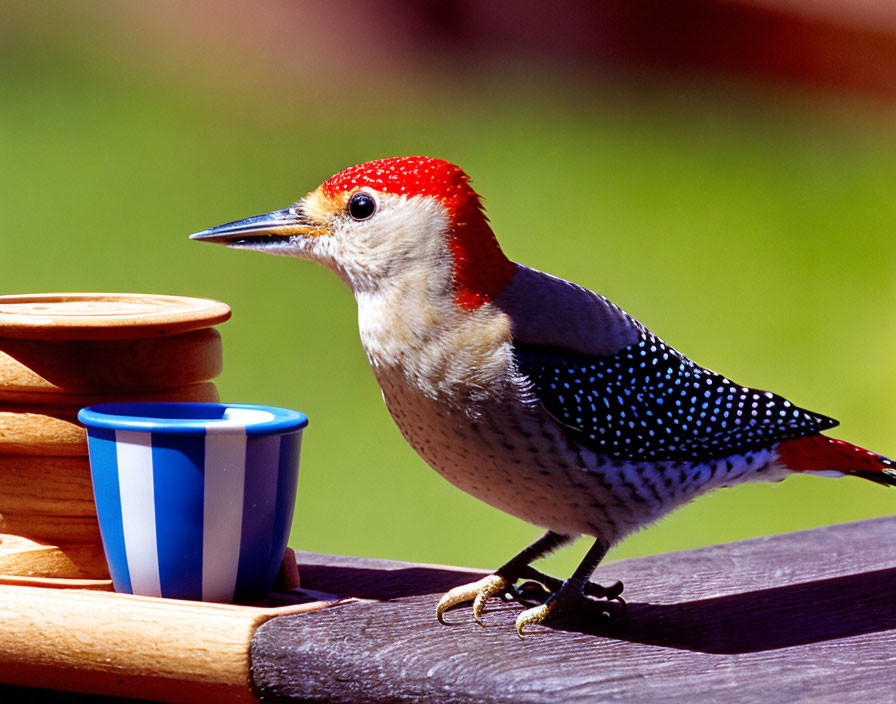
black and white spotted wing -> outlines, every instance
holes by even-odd
[[[547,411],[575,434],[577,440],[597,453],[621,460],[695,461],[716,459],[770,446],[781,440],[815,434],[838,425],[837,420],[799,408],[778,395],[737,385],[725,377],[702,368],[644,329],[640,341],[611,356],[596,357],[518,342],[514,344],[514,354],[519,370],[531,380],[532,390]]]

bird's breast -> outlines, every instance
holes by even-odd
[[[578,495],[574,485],[585,479],[563,442],[562,433],[543,420],[520,399],[480,397],[472,407],[461,408],[431,397],[399,372],[379,368],[377,375],[388,410],[405,439],[426,462],[449,482],[469,494],[499,509],[535,524],[573,532],[595,532],[583,523],[584,510],[576,510],[576,504],[585,494]]]
[[[461,310],[448,296],[432,294],[421,282],[405,282],[405,285],[358,298],[360,337],[369,361],[382,387],[390,386],[396,389],[395,394],[416,394],[475,416],[478,406],[514,393],[514,361],[509,317],[497,308],[488,304],[474,311]]]

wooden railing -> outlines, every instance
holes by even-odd
[[[597,625],[581,615],[532,627],[523,641],[512,628],[519,604],[495,602],[485,614],[485,627],[478,627],[464,608],[447,615],[453,626],[438,625],[434,607],[441,592],[480,574],[459,569],[305,553],[297,554],[305,597],[316,603],[304,606],[234,607],[148,599],[106,593],[0,586],[0,683],[0,701],[12,701],[42,687],[171,701],[418,702],[795,702],[893,702],[896,693],[896,518],[884,518],[602,565],[594,577],[605,584],[622,579],[629,608],[625,618],[614,625]]]

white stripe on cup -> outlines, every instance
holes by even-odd
[[[144,432],[116,430],[115,435],[124,542],[132,590],[136,594],[151,596],[161,596],[156,534],[151,435]]]
[[[205,439],[204,492],[202,564],[202,599],[213,601],[229,601],[233,598],[239,561],[242,525],[243,493],[245,474],[246,434],[217,434],[210,425]],[[231,426],[227,431],[234,433]]]

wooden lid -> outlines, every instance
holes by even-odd
[[[144,338],[182,333],[212,326],[227,320],[231,314],[230,307],[221,302],[208,299],[176,296],[123,293],[48,293],[0,296],[0,338],[55,340],[88,340]]]

